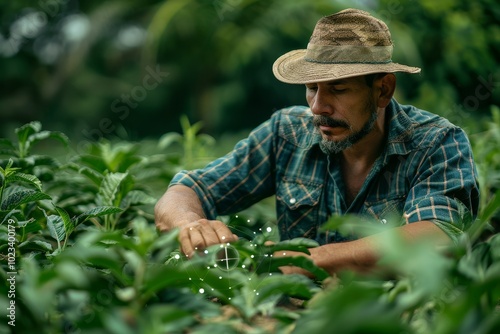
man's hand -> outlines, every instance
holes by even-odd
[[[210,246],[213,245],[231,242],[238,240],[237,236],[233,234],[229,228],[222,221],[201,219],[194,222],[187,224],[178,227],[180,231],[179,236],[181,251],[188,257],[192,257],[196,251],[201,251]]]
[[[202,209],[201,203],[195,192],[191,189],[185,186],[179,185],[174,185],[168,189],[155,206],[155,222],[157,227],[160,232],[167,232],[176,228],[180,230],[179,237],[181,250],[186,256],[190,257],[197,251],[202,251],[207,247],[217,244],[232,242],[238,239],[224,223],[220,221],[206,219]]]
[[[279,267],[280,271],[284,274],[302,274],[309,277],[312,277],[312,274],[308,271],[302,268],[294,266],[281,266],[283,267]],[[286,251],[280,250],[273,253],[273,257],[277,258],[280,257],[298,257],[300,256],[308,258],[312,260],[313,260],[312,256],[302,252],[290,251]],[[311,251],[311,249],[308,250]]]

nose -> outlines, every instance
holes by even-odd
[[[316,115],[322,115],[327,116],[333,114],[333,109],[332,105],[328,101],[327,93],[324,88],[319,85],[314,91],[308,93],[308,101],[311,111]]]

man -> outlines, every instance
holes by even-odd
[[[332,273],[347,268],[362,271],[374,267],[378,259],[381,240],[379,234],[358,239],[335,232],[321,233],[317,229],[332,215],[353,213],[377,219],[381,224],[394,213],[404,218],[405,223],[395,229],[406,240],[430,239],[437,245],[446,244],[465,228],[463,221],[465,213],[477,215],[479,194],[471,148],[464,132],[441,117],[411,106],[400,105],[393,98],[396,85],[395,72],[419,73],[420,69],[391,62],[392,42],[387,26],[364,11],[348,9],[318,20],[306,50],[294,50],[278,58],[273,67],[274,75],[283,82],[306,85],[306,99],[309,107],[293,107],[277,111],[269,120],[258,127],[230,153],[200,170],[181,172],[175,176],[168,190],[155,206],[156,225],[161,232],[179,228],[181,248],[187,256],[210,245],[237,240],[224,223],[216,220],[217,216],[237,212],[264,198],[276,194],[277,222],[282,239],[301,237],[316,239],[322,246],[310,249],[310,258],[319,266]],[[282,268],[285,273],[302,272],[296,268]]]

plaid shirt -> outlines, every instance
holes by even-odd
[[[212,162],[203,169],[179,172],[170,184],[182,184],[192,188],[199,196],[208,219],[240,211],[266,197],[276,195],[277,222],[282,239],[301,237],[315,239],[321,244],[352,239],[337,232],[321,233],[318,228],[332,215],[360,214],[383,222],[394,215],[403,216],[408,223],[426,220],[433,221],[452,237],[465,229],[464,213],[477,216],[479,197],[476,169],[469,142],[463,130],[438,116],[411,106],[403,106],[392,100],[386,110],[389,121],[388,136],[384,151],[375,162],[361,189],[352,203],[347,204],[344,197],[345,189],[337,157],[324,154],[319,147],[321,136],[312,123],[312,114],[309,108],[296,106],[280,110],[274,113],[271,118],[252,131],[248,137],[237,144],[232,152]]]

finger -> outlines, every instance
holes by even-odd
[[[203,238],[204,240],[203,246],[206,247],[210,247],[208,246],[219,244],[223,241],[217,233],[215,228],[214,227],[213,221],[203,220],[202,220],[197,223],[199,223],[196,227]]]
[[[187,255],[190,256],[194,255],[194,253],[198,251],[202,251],[204,249],[208,246],[206,243],[199,225],[191,227],[188,228],[188,236],[189,234],[191,248]]]
[[[192,227],[185,227],[180,230],[180,231],[178,239],[179,239],[180,246],[181,252],[185,255],[189,257],[190,256],[194,253],[194,246],[191,241],[191,237],[190,235],[192,231]]]
[[[238,237],[232,233],[232,231],[228,228],[226,224],[220,221],[210,221],[212,228],[217,235],[218,239],[219,239],[219,243],[223,243],[232,242],[238,240]]]

